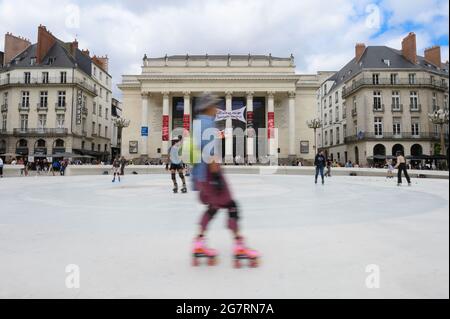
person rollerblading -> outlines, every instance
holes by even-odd
[[[112,182],[114,183],[116,179],[116,175],[118,179],[118,182],[120,182],[120,166],[121,166],[120,162],[118,158],[115,158],[112,165],[113,170],[113,174],[114,176]]]
[[[242,267],[242,263],[241,261],[245,260],[249,260],[249,266],[253,268],[255,268],[259,266],[259,254],[257,251],[247,248],[244,243],[244,239],[242,237],[238,237],[235,241],[234,248],[233,247],[234,263],[234,267],[236,268],[240,268]]]
[[[193,258],[192,262],[193,266],[199,266],[200,264],[200,260],[203,259],[207,259],[207,263],[209,266],[213,266],[217,264],[217,256],[218,254],[216,250],[207,247],[205,238],[203,236],[199,236],[194,239],[193,251],[192,254]]]
[[[411,180],[409,175],[407,171],[406,160],[402,153],[402,152],[399,151],[396,153],[397,157],[397,162],[395,168],[399,169],[398,170],[398,181],[397,186],[402,186],[402,172],[403,172],[407,180],[408,186],[411,186]]]
[[[321,152],[320,150],[319,154],[316,155],[314,164],[316,168],[315,179],[315,185],[316,183],[317,185],[319,173],[321,176],[322,184],[323,186],[325,182],[324,177],[324,170],[326,163],[326,158],[322,150]]]
[[[178,185],[176,177],[177,172],[182,182],[182,187],[181,192],[186,193],[187,191],[186,182],[184,174],[184,166],[180,155],[182,143],[182,137],[180,136],[172,142],[173,144],[169,150],[169,162],[166,167],[167,170],[170,170],[171,176],[172,181],[174,186],[173,191],[174,193],[178,193]]]

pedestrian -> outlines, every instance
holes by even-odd
[[[55,160],[52,165],[52,175],[55,176],[55,172],[59,172],[60,170],[60,162],[57,160]]]
[[[0,178],[3,178],[3,171],[4,163],[2,158],[0,156]]]
[[[316,168],[315,179],[315,184],[317,184],[318,180],[319,173],[320,173],[322,181],[322,185],[324,185],[325,181],[324,180],[324,168],[326,164],[326,158],[322,150],[321,152],[320,150],[319,154],[316,155],[314,164]]]
[[[326,164],[326,168],[327,168],[325,176],[327,177],[331,177],[331,173],[332,161],[329,159],[327,159]]]
[[[169,152],[169,157],[168,162],[166,166],[166,170],[170,170],[172,182],[173,182],[173,192],[178,194],[178,186],[176,176],[177,172],[183,184],[181,191],[183,193],[187,192],[186,182],[184,174],[184,165],[181,156],[182,138],[181,136],[176,139],[172,141],[172,145],[169,149],[168,154]]]
[[[120,175],[124,176],[124,172],[126,164],[126,160],[123,155],[120,160]]]
[[[221,160],[216,152],[217,147],[211,147],[211,143],[217,143],[215,136],[219,135],[210,132],[219,131],[215,126],[215,118],[219,99],[213,95],[205,92],[199,99],[195,107],[196,116],[196,125],[199,125],[199,135],[200,141],[194,136],[193,146],[194,150],[193,158],[195,163],[192,171],[192,175],[194,190],[199,190],[199,198],[201,202],[207,206],[207,210],[203,214],[200,221],[200,227],[199,232],[195,238],[193,250],[193,264],[198,266],[198,258],[207,257],[210,264],[215,264],[216,250],[208,248],[206,244],[205,236],[208,226],[220,209],[227,209],[229,216],[227,224],[233,235],[234,239],[234,246],[233,250],[234,260],[234,266],[238,269],[241,265],[241,260],[250,260],[250,266],[255,267],[258,265],[259,253],[246,247],[244,240],[239,227],[240,214],[237,203],[232,196],[222,170],[219,164]],[[201,138],[205,136],[209,136],[206,138]]]
[[[399,169],[398,170],[398,184],[396,185],[401,186],[402,184],[402,172],[403,172],[407,180],[408,184],[408,186],[411,186],[411,181],[408,173],[407,170],[406,160],[401,151],[398,151],[396,154],[397,158],[397,162],[395,168]]]
[[[114,176],[112,182],[114,183],[117,175],[119,183],[121,182],[120,177],[120,171],[121,163],[119,159],[120,158],[115,158],[113,161],[112,165],[113,173]]]

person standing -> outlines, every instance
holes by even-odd
[[[3,178],[3,171],[4,163],[2,158],[0,156],[0,178]]]
[[[120,171],[121,163],[119,159],[117,158],[116,157],[113,161],[112,165],[113,173],[114,176],[112,182],[114,183],[117,175],[119,183],[120,183]]]
[[[234,246],[233,250],[234,260],[234,266],[238,269],[241,265],[241,260],[249,260],[251,267],[257,267],[259,257],[259,253],[246,247],[239,225],[240,215],[237,203],[232,196],[220,165],[220,158],[215,152],[218,147],[211,147],[212,143],[216,143],[214,130],[217,130],[215,123],[215,117],[217,113],[217,105],[220,100],[213,95],[206,93],[199,98],[194,110],[198,114],[196,118],[196,125],[200,126],[199,130],[202,134],[199,134],[200,141],[194,139],[193,143],[194,151],[194,166],[192,172],[192,178],[194,190],[199,192],[199,198],[202,203],[207,206],[207,210],[203,214],[200,220],[200,229],[194,241],[193,254],[193,266],[198,265],[198,258],[206,257],[211,264],[215,264],[215,257],[218,253],[213,249],[207,248],[206,244],[205,235],[209,224],[220,209],[227,209],[229,217],[227,225],[231,232],[234,238]],[[210,138],[201,138],[206,135]]]
[[[316,183],[317,185],[319,173],[321,176],[322,181],[322,185],[325,183],[324,178],[324,168],[326,164],[326,158],[322,150],[321,152],[320,150],[319,154],[316,155],[314,164],[316,168],[315,179],[315,185]]]
[[[408,186],[411,186],[411,181],[408,173],[407,170],[406,160],[402,153],[403,152],[398,151],[396,154],[397,158],[397,162],[395,168],[399,169],[398,170],[398,184],[396,185],[401,186],[402,184],[402,172],[403,172],[407,180],[408,184]]]
[[[331,159],[327,159],[326,162],[326,166],[327,170],[326,171],[325,176],[330,177],[331,177],[331,173],[332,163]]]
[[[126,161],[123,155],[120,160],[120,175],[124,176],[124,170],[126,165]]]
[[[181,190],[182,194],[187,192],[186,183],[184,173],[184,166],[180,154],[182,142],[182,138],[178,136],[178,139],[174,140],[172,145],[169,150],[169,160],[168,165],[165,167],[170,170],[172,182],[173,182],[173,192],[178,194],[178,186],[176,177],[176,173],[178,173],[183,185]]]

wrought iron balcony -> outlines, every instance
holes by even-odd
[[[66,128],[17,128],[13,129],[13,134],[17,136],[64,136],[68,134],[68,129]]]
[[[64,103],[55,103],[55,110],[58,111],[66,111],[66,104]]]
[[[447,92],[449,88],[448,83],[443,83],[438,81],[434,81],[429,78],[423,78],[417,79],[413,82],[410,81],[409,78],[400,78],[392,82],[390,78],[380,78],[377,84],[374,84],[372,77],[368,78],[363,78],[359,79],[354,82],[348,87],[344,88],[341,95],[345,98],[364,87],[374,87],[405,88],[429,88],[442,91]]]
[[[28,82],[24,77],[15,78],[5,79],[0,80],[0,88],[7,87],[30,87],[53,86],[71,86],[75,85],[88,91],[91,95],[97,96],[98,92],[96,88],[92,85],[83,79],[76,78],[63,80],[59,77],[49,77],[48,81],[44,81],[38,78],[31,78]]]
[[[425,140],[430,141],[439,140],[439,136],[432,132],[419,132],[421,133],[405,132],[398,133],[390,132],[384,132],[380,135],[373,132],[365,132],[357,135],[349,136],[345,137],[344,143],[352,143],[360,141],[369,141],[388,140],[392,141],[399,140]]]
[[[403,112],[403,104],[391,104],[391,111],[394,112]]]
[[[373,105],[373,112],[379,112],[384,113],[385,108],[384,104],[380,104],[382,105]]]
[[[8,104],[2,104],[1,107],[1,112],[7,112],[8,110]]]
[[[357,109],[356,108],[351,110],[353,111],[352,112],[351,111],[352,117],[356,117],[357,115]]]
[[[421,104],[415,104],[417,105],[411,104],[410,105],[410,112],[421,112]]]
[[[37,111],[48,111],[48,103],[38,103],[37,106]]]
[[[30,104],[28,103],[19,103],[18,107],[19,109],[19,111],[24,111],[29,112],[30,110]]]

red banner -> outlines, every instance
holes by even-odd
[[[268,126],[267,124],[268,130],[268,138],[271,139],[275,137],[274,131],[275,127],[275,125],[274,112],[268,112]]]
[[[163,115],[162,124],[162,140],[165,141],[169,141],[169,116],[167,115]]]
[[[248,111],[247,114],[247,127],[251,128],[252,127],[253,127],[254,114],[253,111]]]
[[[189,131],[190,131],[190,115],[188,114],[184,114],[183,119],[183,126],[184,130]]]

